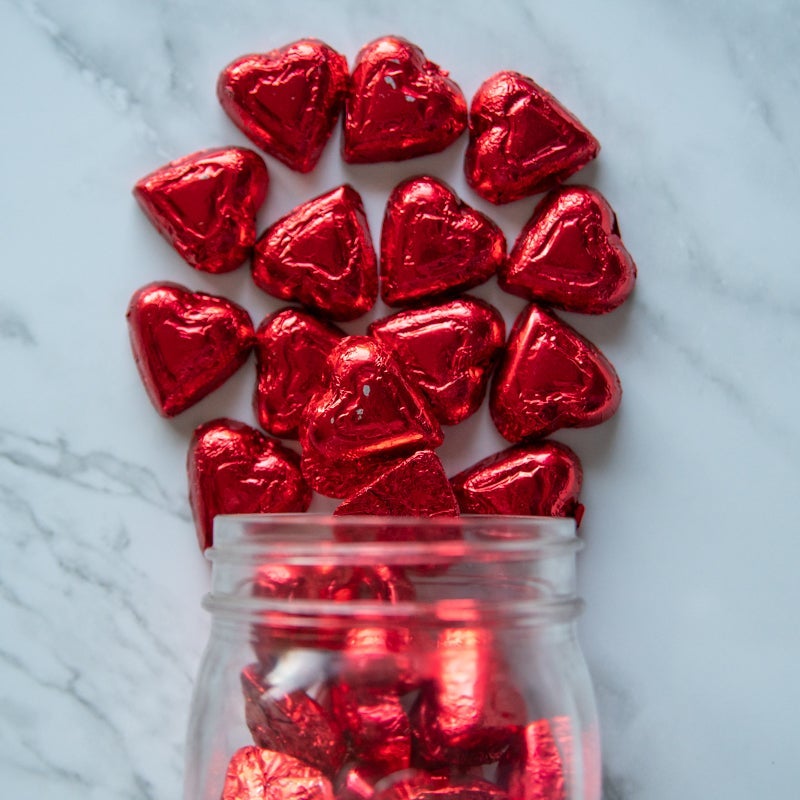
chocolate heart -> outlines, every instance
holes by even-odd
[[[554,441],[545,441],[512,447],[483,459],[452,478],[451,482],[462,512],[472,514],[496,514],[530,516],[582,516],[582,507],[578,502],[582,481],[582,468],[577,456],[569,447]]]
[[[446,425],[456,425],[478,410],[484,397],[490,375],[504,342],[505,328],[503,318],[494,307],[478,299],[465,296],[439,305],[404,311],[374,322],[368,327],[368,333],[390,349],[402,365],[404,372],[426,398],[439,422]]]
[[[311,493],[301,473],[297,454],[273,439],[268,438],[255,429],[237,421],[221,418],[201,425],[195,430],[189,449],[187,461],[191,507],[195,520],[200,548],[204,550],[213,544],[213,518],[222,514],[304,512],[310,504]]]
[[[596,157],[600,147],[598,142],[586,128],[549,93],[529,78],[515,72],[503,71],[492,76],[480,86],[471,103],[470,116],[470,137],[465,159],[466,181],[479,195],[496,204],[505,203],[547,190],[567,178]]]
[[[540,719],[527,724],[520,735],[502,757],[497,770],[497,780],[500,785],[507,789],[510,797],[532,800],[566,800],[564,764],[548,720]]]
[[[439,66],[427,60],[421,49],[403,38],[389,36],[375,40],[361,49],[357,56],[352,77],[352,90],[346,102],[342,154],[347,163],[368,163],[403,160],[443,150],[462,134],[467,124],[466,101],[460,89]]]
[[[267,53],[246,55],[235,60],[221,72],[217,86],[217,94],[222,107],[238,128],[259,147],[294,170],[305,173],[314,168],[335,125],[348,90],[349,79],[346,58],[318,40],[309,39],[298,41]]]
[[[286,300],[295,300],[335,320],[352,320],[370,310],[377,297],[377,263],[360,195],[350,185],[344,185],[299,206],[264,232],[256,243],[253,261],[253,279],[258,286],[271,295]]]
[[[145,213],[157,229],[189,264],[198,270],[214,273],[228,272],[240,266],[250,254],[255,240],[256,213],[265,200],[268,184],[268,173],[263,161],[255,152],[242,148],[231,147],[201,151],[173,161],[149,174],[136,183],[132,192]]]
[[[334,512],[335,516],[360,515],[399,517],[427,517],[458,516],[458,506],[440,460],[431,450],[421,450],[383,473],[340,504]],[[416,538],[414,527],[401,532],[412,540]],[[356,538],[354,533],[349,539]],[[337,539],[341,537],[337,531]]]
[[[620,239],[616,216],[605,198],[597,191],[588,187],[570,186],[551,192],[540,202],[516,242],[508,261],[500,268],[499,283],[508,292],[533,300],[539,300],[564,310],[595,314],[605,313],[619,306],[633,290],[636,277],[636,266]]]
[[[287,308],[267,317],[256,331],[256,349],[258,380],[254,396],[254,408],[260,425],[275,437],[297,438],[298,424],[312,394],[320,387],[328,355],[338,341],[345,336],[343,331],[299,309]]]
[[[497,429],[509,441],[518,442],[524,439],[542,437],[562,427],[585,427],[595,425],[611,417],[618,408],[622,391],[620,383],[612,365],[596,347],[567,324],[542,308],[532,304],[525,308],[517,318],[510,334],[505,354],[496,374],[490,395],[490,411]]]
[[[135,292],[129,304],[127,317],[133,354],[143,382],[152,403],[163,417],[175,416],[203,398],[223,383],[244,364],[253,345],[254,333],[249,315],[243,308],[226,299],[202,293],[194,293],[182,286],[172,283],[153,283]]]
[[[382,300],[390,305],[405,305],[438,295],[466,290],[487,281],[504,261],[506,253],[504,234],[489,218],[462,202],[448,185],[430,176],[420,176],[403,182],[394,189],[386,207],[381,236],[380,288]]]
[[[378,471],[385,470],[401,457],[419,449],[439,447],[443,439],[441,431],[426,402],[406,380],[394,358],[380,343],[368,337],[351,336],[342,340],[332,351],[329,360],[326,386],[312,397],[300,424],[300,437],[303,453],[303,471],[313,488],[323,494],[334,497],[347,496],[374,478]]]

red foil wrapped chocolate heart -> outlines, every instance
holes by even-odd
[[[413,748],[424,764],[432,766],[458,765],[463,767],[491,763],[501,756],[525,722],[525,701],[512,685],[506,673],[493,650],[493,637],[487,629],[450,628],[440,632],[436,656],[436,673],[432,684],[423,687],[410,715],[415,742]]]
[[[260,425],[275,437],[297,438],[300,419],[313,393],[320,387],[329,353],[340,339],[345,335],[343,331],[299,309],[287,308],[269,316],[261,324],[256,333],[256,349],[258,380],[254,396],[254,409]]]
[[[528,724],[515,743],[504,756],[498,767],[498,782],[507,789],[510,796],[522,800],[566,800],[563,764],[547,719],[540,719]]]
[[[451,776],[419,770],[409,770],[394,776],[390,776],[377,783],[373,796],[374,800],[510,800],[509,795],[496,785],[481,778],[467,775],[457,775]]]
[[[303,453],[303,473],[314,489],[331,497],[343,497],[351,494],[366,483],[379,470],[385,470],[395,461],[418,449],[439,447],[443,439],[441,430],[424,399],[406,380],[394,358],[380,343],[369,337],[352,336],[343,339],[329,355],[326,386],[312,397],[301,422],[300,437]]]
[[[586,128],[549,93],[529,78],[515,72],[503,71],[492,76],[480,86],[472,101],[470,111],[470,137],[465,159],[466,181],[479,195],[496,204],[505,203],[547,190],[582,168],[598,154],[600,145]]]
[[[314,168],[335,125],[348,91],[349,79],[346,59],[321,41],[305,38],[265,54],[251,54],[240,57],[227,66],[218,77],[217,94],[222,107],[239,129],[259,147],[294,170],[305,173]]]
[[[228,766],[220,800],[335,800],[331,782],[318,770],[291,756],[252,746],[248,746],[236,750]]]
[[[350,185],[343,185],[296,208],[265,231],[255,245],[252,274],[256,285],[268,293],[284,300],[295,300],[335,320],[352,320],[368,311],[376,301],[378,288],[377,263],[360,195]]]
[[[286,691],[265,681],[260,664],[251,664],[241,672],[241,681],[245,702],[245,716],[255,744],[260,748],[287,754],[307,763],[329,776],[335,775],[344,761],[346,750],[342,728],[334,716],[302,689]]]
[[[217,514],[300,512],[307,510],[311,499],[311,492],[300,471],[297,454],[245,424],[225,418],[206,423],[195,430],[190,446],[187,460],[190,502],[196,525],[199,543],[202,550],[212,545],[213,519]]]
[[[563,310],[602,315],[624,302],[634,288],[637,267],[621,241],[616,217],[610,205],[600,193],[588,187],[568,186],[549,193],[538,205],[516,242],[509,258],[498,274],[499,282],[504,290],[531,300],[538,300]]]
[[[443,150],[460,136],[467,126],[466,101],[460,89],[439,66],[427,60],[419,47],[402,38],[389,36],[375,40],[362,48],[357,56],[352,76],[352,91],[346,102],[342,154],[347,163],[367,163],[402,160]]]
[[[351,753],[357,761],[381,768],[385,774],[409,768],[411,752],[411,731],[409,722],[398,693],[390,688],[354,686],[339,682],[331,687],[332,706],[337,719],[346,733]]]
[[[498,226],[487,217],[461,201],[449,186],[430,176],[421,176],[404,181],[394,189],[387,204],[381,233],[380,290],[382,299],[390,306],[406,305],[439,295],[450,294],[469,289],[487,281],[504,261],[506,254],[505,238]]]
[[[135,361],[151,402],[161,415],[167,417],[175,416],[200,400],[222,384],[245,363],[254,342],[253,326],[248,313],[239,305],[220,297],[194,292],[174,283],[153,283],[137,291],[132,297],[127,311],[130,339]]]
[[[439,422],[445,425],[456,425],[477,411],[484,397],[491,372],[498,358],[505,339],[505,326],[502,316],[493,306],[478,299],[465,296],[439,305],[404,311],[371,323],[367,332],[390,349],[401,363],[408,378],[428,400]]]
[[[542,437],[562,427],[585,427],[595,425],[610,418],[618,408],[622,392],[620,382],[612,365],[594,345],[556,316],[535,305],[529,305],[519,315],[511,331],[504,356],[495,375],[490,394],[490,412],[498,431],[510,442]]]
[[[582,480],[582,468],[577,455],[565,445],[549,440],[512,447],[485,458],[452,478],[451,482],[462,512],[472,514],[484,514],[581,517],[583,508],[578,501]]]
[[[193,268],[212,273],[223,273],[236,269],[249,257],[256,238],[256,213],[265,200],[269,181],[266,166],[257,154],[245,148],[230,147],[201,151],[173,161],[149,174],[136,183],[133,193],[142,209],[156,228]]]
[[[425,517],[458,516],[458,505],[439,458],[431,450],[422,450],[397,463],[341,503],[333,513],[338,516],[355,515]]]

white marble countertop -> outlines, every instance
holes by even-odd
[[[144,395],[129,352],[124,313],[131,292],[151,280],[167,279],[230,296],[246,305],[256,320],[278,305],[250,286],[247,270],[216,278],[191,271],[153,231],[130,197],[134,179],[171,158],[214,144],[246,143],[215,103],[215,75],[231,58],[314,34],[352,58],[361,44],[383,33],[405,34],[450,71],[469,97],[488,74],[508,67],[530,75],[556,94],[600,139],[604,152],[578,179],[597,185],[613,203],[641,275],[629,304],[606,318],[569,318],[612,358],[625,386],[622,410],[605,426],[556,436],[576,448],[585,465],[582,640],[596,683],[604,733],[607,800],[796,798],[800,766],[797,611],[800,606],[800,425],[799,421],[800,279],[797,249],[800,167],[800,12],[795,0],[544,2],[357,3],[178,0],[8,0],[0,6],[0,81],[3,96],[0,328],[0,783],[3,797],[122,800],[179,797],[188,696],[209,623],[198,604],[209,580],[189,519],[184,468],[186,443],[194,425],[223,413],[251,421],[252,367],[174,422],[158,418]],[[273,183],[261,225],[347,178],[363,192],[374,232],[390,187],[402,176],[433,169],[514,236],[532,209],[533,200],[491,210],[466,190],[460,171],[463,140],[445,154],[395,167],[342,169],[334,141],[316,172],[300,178],[269,159]],[[500,444],[483,413],[444,449],[451,468],[464,466]],[[503,307],[509,319],[523,304],[511,298]]]

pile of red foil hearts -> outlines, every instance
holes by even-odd
[[[637,269],[621,241],[615,214],[600,193],[590,187],[560,184],[598,155],[599,143],[551,94],[517,72],[498,72],[480,86],[469,109],[460,87],[407,40],[384,36],[362,48],[350,73],[345,58],[318,40],[302,40],[271,52],[241,57],[222,70],[216,91],[228,116],[257,147],[299,173],[313,171],[339,117],[343,118],[342,158],[349,163],[400,161],[443,150],[470,129],[464,167],[469,187],[495,205],[545,192],[509,253],[500,228],[433,175],[415,175],[399,183],[388,198],[377,254],[359,193],[347,184],[307,201],[257,235],[256,215],[268,192],[268,169],[258,153],[238,146],[209,149],[175,160],[139,180],[133,192],[151,222],[192,268],[211,273],[228,273],[250,260],[253,280],[265,293],[291,303],[254,326],[248,311],[230,300],[169,283],[150,284],[134,294],[127,313],[134,356],[152,404],[166,418],[179,414],[213,391],[256,355],[255,415],[263,431],[225,417],[197,427],[187,454],[190,494],[201,549],[209,548],[216,514],[307,511],[314,491],[342,500],[335,514],[438,517],[463,513],[580,516],[581,465],[572,449],[544,437],[561,428],[593,426],[615,414],[622,391],[613,367],[598,349],[552,311],[605,314],[622,304],[633,289]],[[530,720],[484,630],[452,630],[434,648],[442,662],[438,682],[420,687],[398,675],[390,688],[336,682],[312,696],[300,689],[284,692],[270,683],[271,645],[254,645],[259,661],[241,672],[247,720],[255,745],[237,750],[228,768],[222,800],[275,797],[399,800],[434,797],[563,799],[563,766],[548,719]],[[266,597],[331,599],[372,594],[391,603],[410,598],[403,582],[376,566],[371,576],[320,575],[303,581],[262,571],[254,591]],[[488,391],[493,424],[512,445],[450,478],[434,450],[444,442],[442,426],[455,427],[477,411]],[[496,276],[501,289],[530,301],[506,336],[503,318],[491,304],[463,293]],[[372,308],[378,297],[398,312],[371,323],[363,335],[347,335],[335,323],[357,319]],[[356,654],[364,647],[393,653],[391,642],[318,642],[314,645]],[[479,777],[481,765],[492,763],[494,783]],[[268,641],[280,640],[281,629],[271,629]],[[299,452],[279,439],[298,440]],[[465,695],[464,674],[474,682]]]

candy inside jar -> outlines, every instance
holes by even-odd
[[[213,615],[212,635],[196,686],[188,743],[185,800],[418,800],[446,797],[480,800],[599,800],[600,751],[592,688],[574,630],[581,604],[575,595],[574,556],[579,547],[573,520],[537,517],[473,517],[426,519],[304,515],[229,516],[217,518],[214,547],[206,553],[213,563],[213,588],[205,603]]]

